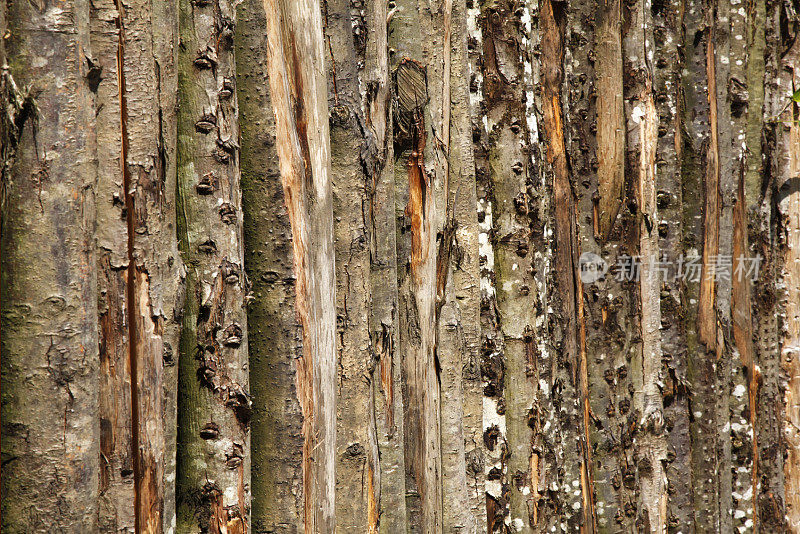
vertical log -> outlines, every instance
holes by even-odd
[[[729,58],[743,58],[730,61],[726,105],[730,111],[732,164],[730,169],[735,186],[735,204],[732,215],[733,221],[731,252],[730,324],[732,331],[731,377],[729,410],[731,451],[732,526],[739,531],[758,531],[758,520],[755,499],[758,493],[757,472],[758,447],[756,438],[757,414],[754,403],[757,393],[757,370],[754,366],[755,361],[753,304],[751,296],[751,277],[746,273],[750,266],[747,223],[748,207],[745,193],[748,162],[747,130],[748,124],[747,110],[749,97],[747,93],[749,56],[747,38],[748,22],[753,12],[740,9],[738,3],[730,2],[720,7],[727,10],[730,18]],[[759,220],[757,214],[753,213],[754,224]]]
[[[752,458],[751,477],[752,496],[750,509],[745,509],[746,518],[753,519],[755,531],[776,529],[775,516],[769,513],[765,522],[760,514],[759,505],[761,495],[768,492],[771,484],[761,482],[762,476],[768,482],[778,470],[769,457],[765,466],[762,456],[763,440],[770,446],[778,432],[775,424],[777,417],[773,410],[760,410],[759,404],[765,383],[762,362],[771,362],[767,367],[773,368],[778,352],[775,331],[776,318],[774,293],[775,289],[770,266],[774,257],[770,235],[773,212],[771,202],[765,200],[771,196],[771,190],[761,191],[765,170],[762,143],[765,131],[765,30],[766,2],[758,0],[748,12],[743,31],[748,54],[745,72],[746,86],[744,93],[746,165],[741,179],[737,209],[740,228],[735,236],[734,262],[741,256],[763,258],[756,280],[739,281],[740,287],[734,287],[735,305],[734,326],[740,328],[736,340],[747,375],[748,417],[753,434],[750,438]],[[772,436],[764,430],[773,427]],[[776,385],[774,380],[770,380],[770,389]],[[733,267],[736,273],[739,262]]]
[[[334,512],[336,433],[335,423],[336,407],[335,384],[336,369],[335,334],[335,285],[332,202],[330,175],[330,154],[324,71],[318,67],[325,64],[320,4],[314,0],[287,2],[280,0],[265,0],[264,5],[267,18],[267,37],[270,43],[267,59],[272,102],[275,113],[280,172],[293,233],[292,239],[296,281],[296,309],[302,327],[303,357],[297,360],[297,392],[303,414],[303,484],[305,532],[333,533],[335,526]]]
[[[179,230],[181,249],[187,268],[187,288],[184,328],[181,344],[180,396],[181,400],[177,522],[179,532],[210,532],[245,533],[250,531],[250,437],[251,401],[249,389],[248,345],[245,309],[247,287],[244,269],[240,180],[238,103],[236,90],[233,39],[236,18],[235,3],[222,0],[216,2],[180,2],[181,46],[179,68],[181,99],[178,179],[181,216]]]
[[[438,13],[421,9],[416,1],[404,0],[398,2],[389,27],[389,45],[394,51],[392,59],[395,105],[394,114],[395,204],[398,217],[397,251],[399,307],[399,349],[402,356],[407,510],[410,530],[427,533],[440,531],[442,527],[440,380],[441,366],[436,353],[437,322],[436,317],[438,234],[444,229],[448,184],[445,176],[441,134],[443,67],[441,35],[442,20]]]
[[[480,329],[481,333],[480,364],[482,386],[482,436],[474,456],[476,467],[483,467],[475,473],[476,486],[483,491],[485,531],[492,533],[504,528],[505,518],[508,514],[508,501],[504,494],[507,472],[507,453],[504,391],[505,381],[505,366],[502,354],[502,341],[498,323],[494,243],[492,186],[488,158],[488,122],[484,98],[484,28],[483,3],[473,0],[467,19],[470,72],[469,82],[472,123],[473,150],[476,180],[477,214],[479,223],[478,248],[480,271]]]
[[[715,482],[716,465],[708,450],[716,448],[714,436],[714,417],[709,412],[716,402],[713,390],[715,377],[713,371],[714,351],[707,351],[701,340],[699,325],[700,291],[702,272],[699,276],[691,270],[702,264],[698,257],[705,244],[703,237],[705,200],[697,191],[704,191],[707,173],[713,173],[716,158],[706,152],[711,144],[709,100],[708,96],[711,85],[707,59],[709,32],[704,30],[707,15],[702,3],[687,0],[683,11],[685,32],[683,43],[685,58],[685,70],[681,80],[683,105],[682,185],[683,207],[683,246],[687,262],[683,300],[685,307],[683,326],[687,342],[687,381],[691,388],[691,401],[688,405],[691,441],[691,476],[693,492],[693,518],[696,529],[715,530],[714,520],[718,509],[717,490]]]
[[[784,458],[784,489],[786,512],[786,528],[790,531],[800,530],[800,195],[797,191],[800,174],[800,107],[795,99],[800,89],[800,42],[797,38],[797,27],[796,23],[782,26],[780,65],[778,100],[784,102],[782,111],[777,114],[776,120],[783,121],[777,128],[774,151],[771,155],[775,160],[775,184],[779,191],[778,208],[780,219],[782,258],[780,277],[784,290],[781,300],[781,360],[783,375],[786,380],[783,393],[784,407],[784,417],[783,426],[787,452]]]
[[[491,496],[500,503],[508,497],[510,515],[503,521],[517,529],[530,529],[535,522],[536,492],[531,492],[533,451],[531,421],[536,417],[533,404],[536,384],[536,351],[532,333],[536,310],[536,293],[532,292],[534,268],[534,255],[530,253],[531,229],[529,187],[531,173],[527,154],[529,134],[524,101],[525,87],[523,76],[524,39],[519,19],[525,12],[516,12],[515,2],[488,1],[482,4],[483,68],[483,98],[488,135],[487,158],[491,198],[497,319],[501,336],[499,357],[504,368],[505,433],[495,439],[507,460],[507,474],[500,493]],[[497,520],[490,517],[493,527]]]
[[[239,5],[235,37],[237,72],[237,88],[240,108],[242,189],[244,217],[245,267],[252,286],[253,301],[248,307],[248,327],[251,387],[253,398],[253,419],[251,424],[252,470],[252,531],[257,534],[269,532],[290,532],[303,526],[302,414],[296,389],[296,372],[294,360],[302,355],[301,327],[297,319],[292,254],[292,232],[281,182],[275,131],[275,119],[270,98],[266,59],[269,43],[264,39],[263,30],[267,22],[262,0],[248,0]]]
[[[785,430],[784,380],[781,356],[781,279],[783,266],[781,229],[783,225],[777,201],[781,196],[782,161],[780,140],[784,126],[779,116],[786,111],[788,87],[783,86],[781,56],[786,45],[781,18],[781,7],[777,2],[755,2],[751,29],[748,86],[749,95],[747,144],[751,152],[745,190],[749,214],[758,214],[757,224],[747,224],[753,234],[751,255],[761,255],[763,260],[754,289],[757,316],[757,362],[753,369],[757,372],[758,388],[754,405],[758,415],[755,434],[758,456],[755,513],[761,532],[787,530],[787,522],[784,472]]]
[[[370,262],[368,239],[367,161],[362,161],[362,155],[367,156],[374,147],[369,146],[360,89],[362,69],[365,61],[367,35],[363,11],[348,0],[325,0],[322,5],[328,53],[328,109],[330,116],[331,182],[333,201],[337,312],[337,356],[336,485],[337,498],[335,511],[337,528],[343,531],[377,533],[379,516],[378,503],[379,477],[377,443],[373,403],[372,371],[375,365],[369,346]]]
[[[626,5],[626,24],[623,30],[623,42],[625,57],[626,101],[626,161],[631,175],[632,197],[636,204],[634,234],[636,241],[633,245],[643,264],[639,273],[638,317],[639,323],[636,328],[640,337],[640,343],[630,362],[634,390],[633,409],[639,420],[632,460],[636,467],[637,479],[636,527],[638,531],[663,532],[667,525],[667,492],[664,465],[667,454],[663,415],[663,401],[659,385],[663,381],[660,296],[662,277],[656,263],[660,258],[658,243],[658,212],[656,202],[656,162],[658,119],[653,92],[653,61],[654,51],[652,10],[647,9],[644,2]]]
[[[558,413],[558,426],[551,437],[558,452],[556,457],[549,459],[549,481],[557,492],[554,508],[559,512],[545,519],[544,526],[556,521],[567,523],[567,529],[593,533],[596,529],[593,482],[588,430],[589,407],[583,287],[578,275],[578,257],[579,253],[575,185],[570,177],[564,117],[574,96],[567,94],[568,101],[561,103],[567,61],[565,57],[568,9],[560,3],[546,0],[540,6],[541,55],[543,64],[541,100],[543,136],[546,140],[546,170],[552,198],[550,206],[553,225],[553,268],[554,298],[552,307],[558,320],[554,343],[559,349],[551,361],[546,410]],[[573,43],[580,46],[582,39],[576,38]],[[573,17],[570,22],[574,26],[576,21]]]
[[[388,12],[386,3],[378,0],[366,2],[363,12],[366,29],[363,104],[367,134],[366,152],[361,156],[367,174],[369,202],[367,226],[370,254],[370,342],[374,363],[371,373],[373,388],[373,413],[379,459],[373,462],[377,467],[372,480],[376,511],[379,515],[379,531],[383,533],[407,532],[407,520],[405,486],[404,431],[401,360],[398,351],[398,312],[396,240],[394,184],[394,153],[391,98],[392,89],[389,68],[388,27]]]
[[[683,35],[683,0],[655,4],[652,11],[654,27],[653,42],[659,54],[651,66],[653,70],[653,90],[658,119],[656,197],[659,258],[668,268],[662,278],[660,296],[662,358],[664,362],[662,395],[664,407],[664,423],[668,448],[666,470],[668,498],[666,515],[668,529],[687,532],[693,526],[693,496],[690,455],[692,445],[689,430],[689,401],[690,386],[687,379],[688,344],[682,318],[686,302],[682,292],[683,282],[677,275],[676,268],[686,255],[683,245],[684,228],[682,212],[684,202],[681,161],[684,141],[682,131],[684,127],[681,109],[684,103],[680,83],[684,60],[680,52]],[[687,199],[697,196],[687,191]]]
[[[437,257],[437,351],[441,365],[442,439],[443,526],[444,532],[484,533],[485,511],[483,487],[476,478],[475,454],[482,441],[482,394],[480,386],[479,347],[479,311],[478,228],[476,208],[476,193],[469,106],[466,28],[467,20],[466,3],[460,0],[441,4],[444,35],[442,46],[443,77],[442,98],[443,114],[441,127],[447,188],[446,223],[440,238],[440,250]]]
[[[97,151],[98,167],[106,170],[99,175],[96,189],[97,209],[97,259],[100,367],[100,444],[101,454],[99,528],[106,531],[135,532],[136,497],[133,407],[132,397],[134,393],[131,373],[130,312],[128,283],[130,260],[128,252],[128,226],[126,204],[125,160],[123,151],[122,106],[120,79],[124,49],[119,28],[120,15],[114,2],[110,0],[91,6],[92,51],[99,70],[96,104],[97,114]]]
[[[100,167],[111,172],[101,174],[98,185],[98,217],[100,254],[98,268],[104,303],[100,320],[104,395],[101,399],[102,444],[104,461],[102,521],[105,529],[132,529],[130,513],[135,513],[134,523],[145,533],[174,529],[174,473],[176,386],[176,361],[182,298],[180,280],[182,269],[177,250],[175,222],[176,124],[176,43],[177,31],[175,5],[168,2],[152,8],[147,2],[125,4],[108,2],[92,5],[92,23],[99,82],[97,108],[99,116],[98,155]]]
[[[51,530],[90,532],[98,529],[98,495],[100,466],[98,401],[99,383],[96,262],[94,250],[96,161],[95,156],[94,101],[89,24],[89,2],[78,0],[53,4],[22,2],[4,3],[9,33],[3,35],[10,64],[2,72],[11,102],[5,103],[3,113],[14,113],[13,122],[6,122],[3,154],[8,155],[6,142],[11,141],[17,159],[3,162],[2,271],[2,440],[2,517],[5,532],[29,532]]]

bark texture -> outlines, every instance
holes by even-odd
[[[234,35],[236,20],[236,3],[223,0],[216,2],[184,2],[180,3],[181,47],[179,62],[180,90],[178,178],[181,247],[187,271],[187,285],[181,353],[180,397],[183,408],[180,415],[177,528],[178,532],[211,532],[244,534],[250,531],[250,426],[252,402],[250,394],[246,305],[249,287],[244,268],[243,222],[240,180],[238,98],[235,83]]]
[[[93,83],[97,83],[96,94],[98,183],[97,188],[97,255],[100,361],[101,493],[100,530],[158,532],[174,530],[174,497],[176,421],[177,352],[182,308],[182,265],[177,251],[175,199],[177,74],[175,45],[177,36],[176,4],[168,2],[151,6],[149,2],[130,3],[98,2],[92,5],[91,16]]]
[[[2,2],[0,13],[0,195],[2,347],[2,527],[10,532],[406,533],[763,533],[800,531],[800,42],[800,5],[786,0],[194,0],[19,0]]]
[[[302,356],[303,345],[301,328],[296,312],[296,277],[293,269],[292,231],[280,176],[274,117],[267,74],[267,50],[272,41],[265,39],[266,12],[262,0],[247,0],[239,6],[235,37],[238,93],[240,106],[242,194],[244,214],[245,268],[252,285],[252,301],[248,308],[249,365],[253,398],[253,418],[251,423],[252,477],[252,532],[301,532],[304,518],[302,453],[303,443],[303,418],[296,387],[296,359]]]
[[[3,162],[2,273],[2,525],[7,532],[64,531],[96,531],[98,527],[98,499],[100,470],[99,377],[97,302],[97,278],[94,241],[97,164],[95,153],[94,95],[90,77],[89,2],[78,0],[55,6],[25,2],[2,5],[8,30],[4,37],[8,64],[4,64],[4,86],[10,101],[4,104],[5,121],[4,156],[13,147],[15,160]]]
[[[270,91],[275,118],[280,173],[292,234],[297,314],[302,330],[303,355],[296,360],[296,390],[304,420],[302,429],[303,511],[302,518],[305,532],[333,533],[335,526],[336,396],[336,341],[335,260],[331,182],[331,159],[324,70],[319,67],[325,65],[322,26],[322,15],[318,1],[285,2],[280,0],[264,0],[269,44],[267,56]]]

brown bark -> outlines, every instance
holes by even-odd
[[[71,0],[2,2],[0,54],[0,197],[2,344],[2,527],[10,532],[46,531],[193,532],[537,532],[789,532],[800,529],[800,445],[798,411],[800,148],[797,5],[779,0],[600,0],[592,2],[485,0],[265,0]],[[180,397],[174,381],[180,352]],[[183,260],[188,292],[182,301]]]
[[[101,481],[101,528],[119,530],[138,528],[145,533],[173,529],[174,485],[166,476],[174,480],[176,360],[182,292],[175,229],[175,207],[176,79],[174,42],[177,34],[174,6],[168,3],[151,9],[149,5],[135,3],[124,6],[110,2],[92,5],[93,48],[98,70],[98,166],[103,169],[98,184],[98,268],[101,299],[100,336],[102,376],[101,419],[101,449],[104,462]]]
[[[252,287],[253,302],[248,306],[249,366],[253,399],[253,419],[251,424],[252,472],[252,532],[296,532],[303,525],[302,414],[296,389],[296,368],[294,360],[302,355],[301,333],[295,309],[295,282],[292,255],[292,232],[281,183],[275,133],[275,120],[270,99],[266,57],[269,44],[263,37],[266,17],[262,0],[248,0],[239,6],[237,29],[235,35],[238,92],[240,107],[242,186],[244,220],[245,268]]]

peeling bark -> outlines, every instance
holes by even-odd
[[[292,3],[273,0],[265,0],[264,6],[267,17],[267,36],[271,43],[267,55],[271,97],[276,119],[277,145],[282,183],[293,234],[292,239],[296,287],[296,310],[302,328],[303,354],[297,361],[296,387],[304,419],[303,472],[304,526],[306,532],[333,532],[335,525],[334,496],[335,492],[336,410],[335,383],[336,370],[335,335],[335,287],[332,202],[330,172],[330,154],[326,100],[326,83],[318,66],[325,64],[321,15],[318,3],[314,0]]]
[[[101,445],[104,464],[101,481],[101,528],[122,531],[162,532],[174,530],[174,464],[177,373],[175,367],[182,299],[180,280],[182,269],[175,238],[176,50],[173,45],[177,35],[174,5],[167,3],[151,10],[149,4],[94,3],[91,11],[92,35],[97,72],[98,164],[103,171],[98,182],[98,272],[102,299],[100,303],[102,386],[101,411]]]
[[[303,526],[302,414],[295,386],[295,359],[302,355],[301,328],[295,312],[295,277],[293,271],[291,226],[285,207],[284,191],[281,185],[275,133],[275,120],[270,99],[266,60],[268,43],[263,36],[266,19],[263,2],[259,0],[247,0],[239,6],[235,37],[237,72],[237,87],[240,109],[242,190],[244,217],[245,269],[252,284],[252,301],[248,308],[249,365],[253,398],[253,418],[251,423],[252,471],[252,529],[254,533],[277,532],[295,532]]]

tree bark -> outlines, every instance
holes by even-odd
[[[236,20],[236,2],[221,0],[217,2],[180,2],[181,46],[179,69],[181,96],[179,131],[178,187],[180,204],[179,235],[184,260],[187,266],[187,286],[181,354],[180,400],[183,407],[180,417],[177,524],[180,532],[246,533],[250,531],[250,424],[252,409],[249,382],[247,319],[245,308],[248,290],[244,267],[242,200],[240,180],[238,98],[235,82],[234,35]]]
[[[177,354],[182,306],[182,267],[177,250],[175,222],[176,120],[176,5],[169,2],[153,6],[142,3],[97,2],[91,9],[92,39],[98,78],[96,110],[98,119],[97,156],[101,173],[97,184],[98,264],[101,383],[100,415],[102,464],[100,529],[104,530],[158,532],[174,530],[174,496],[176,421]]]
[[[267,51],[272,41],[264,39],[263,30],[266,24],[265,6],[261,0],[247,0],[239,6],[237,27],[235,35],[238,92],[240,109],[242,189],[244,214],[245,268],[252,287],[253,302],[248,306],[248,324],[251,388],[254,400],[251,426],[252,472],[252,529],[254,533],[299,531],[303,526],[302,413],[296,387],[296,359],[302,356],[302,331],[296,312],[295,284],[297,280],[293,270],[292,231],[280,178],[275,123],[267,74]]]
[[[7,532],[29,532],[56,529],[64,531],[96,531],[98,527],[98,498],[100,467],[98,386],[100,374],[98,354],[97,278],[94,241],[97,162],[95,154],[94,99],[91,68],[89,2],[77,0],[54,6],[25,2],[3,3],[8,32],[4,37],[8,62],[3,73],[7,100],[4,104],[4,157],[10,147],[17,157],[3,162],[2,287],[2,519]]]
[[[303,415],[303,523],[305,532],[333,533],[335,525],[336,393],[335,387],[337,363],[335,334],[336,325],[333,210],[331,188],[331,162],[325,80],[321,66],[325,64],[320,4],[314,0],[287,3],[281,0],[264,0],[264,7],[267,17],[267,37],[270,43],[267,56],[270,90],[275,117],[280,174],[292,229],[292,245],[296,283],[296,310],[302,330],[303,354],[296,361],[296,389]]]
[[[800,368],[800,237],[800,90],[797,4],[775,0],[388,0],[71,0],[2,2],[0,53],[0,308],[2,312],[2,527],[10,532],[47,531],[328,533],[791,532],[800,530]]]

